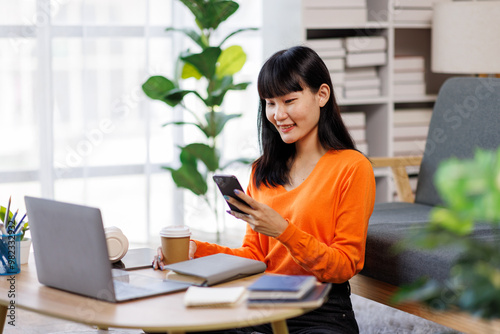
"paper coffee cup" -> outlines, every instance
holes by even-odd
[[[189,258],[189,247],[190,237],[191,233],[189,227],[185,226],[167,226],[162,229],[159,234],[160,234],[163,255],[164,255],[163,263],[170,264],[188,260]]]
[[[109,259],[112,262],[117,262],[123,258],[126,254],[128,250],[129,244],[127,237],[123,233],[118,227],[112,226],[105,228],[105,233],[108,251]]]

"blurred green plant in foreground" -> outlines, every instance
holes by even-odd
[[[435,250],[441,247],[450,247],[459,251],[459,255],[452,264],[449,277],[445,282],[439,282],[433,279],[423,278],[412,284],[401,288],[393,297],[393,302],[414,301],[423,302],[434,308],[441,309],[457,308],[483,318],[500,318],[500,152],[500,148],[496,151],[477,150],[473,159],[467,160],[449,159],[439,166],[435,176],[435,185],[444,203],[444,207],[437,207],[431,212],[430,223],[410,238],[404,240],[412,247]],[[487,241],[472,237],[477,228],[486,229],[494,241]]]

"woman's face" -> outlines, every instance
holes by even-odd
[[[316,93],[312,92],[308,87],[301,91],[293,92],[283,96],[265,99],[266,105],[266,118],[275,126],[284,142],[289,144],[304,141],[310,138],[317,140],[317,130],[320,113],[320,107],[324,106],[328,100],[330,95],[330,90],[328,85],[322,84]]]

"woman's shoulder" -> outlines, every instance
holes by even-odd
[[[371,164],[368,158],[362,153],[356,150],[351,149],[337,150],[332,149],[328,151],[325,155],[325,160],[331,161],[335,161],[336,163],[349,164],[357,163],[364,164]]]

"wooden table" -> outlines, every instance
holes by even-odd
[[[0,276],[0,328],[2,333],[4,325],[9,327],[9,321],[17,321],[15,313],[12,317],[12,305],[19,308],[58,318],[102,328],[112,327],[117,328],[142,329],[146,332],[167,332],[174,334],[196,331],[224,329],[270,323],[275,334],[288,334],[286,319],[301,315],[309,310],[297,308],[278,308],[271,306],[264,308],[247,308],[245,303],[233,308],[186,308],[183,304],[184,292],[176,293],[121,303],[109,303],[69,293],[41,285],[38,281],[33,257],[31,257],[28,264],[22,265],[21,273],[13,276]],[[224,284],[223,286],[247,286],[259,276],[254,276]],[[136,272],[156,277],[164,278],[167,271],[155,271],[151,269],[143,269]]]

